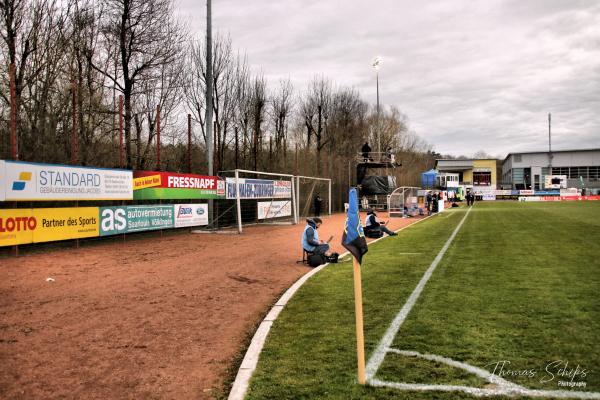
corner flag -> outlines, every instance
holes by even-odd
[[[358,200],[356,188],[351,188],[349,192],[349,205],[345,227],[345,228],[342,238],[342,245],[352,254],[359,264],[362,262],[362,257],[368,250],[368,249],[362,225],[361,225],[358,208]]]
[[[362,226],[360,221],[356,188],[351,188],[349,192],[349,205],[345,228],[342,239],[342,245],[354,256],[353,263],[354,289],[357,348],[358,380],[359,384],[364,385],[366,381],[365,365],[363,324],[361,270],[360,264],[362,260],[362,256],[368,251],[368,249]]]

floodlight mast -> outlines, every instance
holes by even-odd
[[[380,130],[380,114],[379,91],[379,86],[378,73],[380,65],[382,62],[382,57],[377,56],[374,60],[372,65],[376,72],[376,129],[378,150],[378,153],[381,157],[381,151]]]
[[[205,126],[207,153],[208,175],[213,177],[213,103],[212,99],[213,85],[212,50],[212,38],[211,5],[211,0],[207,0],[207,20],[206,43],[206,99]],[[213,226],[213,200],[209,198],[208,205],[208,210],[209,226]]]

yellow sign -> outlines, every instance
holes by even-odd
[[[21,244],[31,243],[33,240],[33,233],[37,228],[37,221],[33,216],[32,209],[2,209],[0,212],[0,246],[11,246]]]
[[[37,222],[37,226],[33,233],[33,242],[42,242],[99,236],[99,207],[82,207],[80,208],[55,208],[33,209],[33,215]]]
[[[134,178],[133,183],[133,190],[138,190],[146,188],[160,186],[161,184],[161,175],[150,175],[152,176],[147,176],[136,178]]]

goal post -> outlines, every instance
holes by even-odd
[[[235,223],[238,233],[242,233],[243,225],[256,224],[296,224],[295,184],[293,175],[269,172],[238,169],[230,171],[221,171],[220,176],[225,179],[226,202],[234,202],[235,212]]]
[[[327,178],[304,176],[294,176],[295,180],[295,194],[296,198],[295,203],[297,205],[295,218],[297,222],[303,217],[313,216],[315,214],[314,206],[314,202],[317,196],[321,197],[321,212],[331,215],[332,211],[332,183],[331,179]]]

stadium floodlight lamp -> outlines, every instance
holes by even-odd
[[[374,60],[372,65],[374,69],[378,70],[382,62],[382,58],[380,56],[376,56]]]

